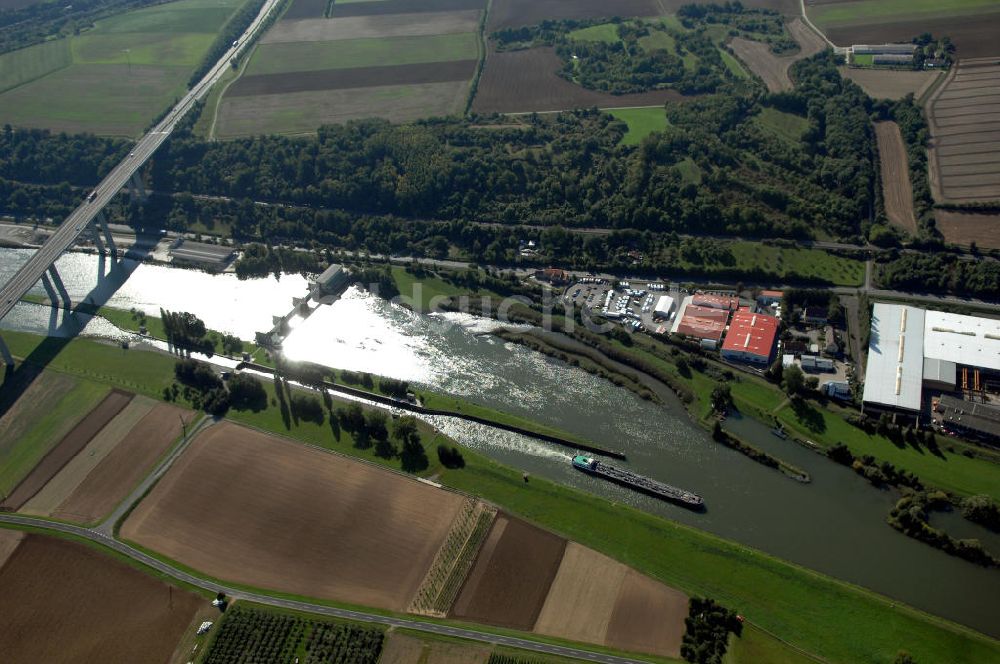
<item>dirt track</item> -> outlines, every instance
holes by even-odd
[[[607,108],[662,105],[667,101],[684,100],[684,96],[673,90],[661,90],[638,94],[614,95],[586,89],[556,75],[563,63],[552,48],[534,48],[515,51],[499,52],[490,51],[481,76],[472,110],[481,113],[499,112],[504,113],[557,111],[591,107]]]
[[[899,127],[895,122],[879,122],[874,124],[880,159],[880,169],[886,214],[892,224],[912,234],[916,233],[917,225],[914,213],[912,187],[909,176],[908,159]]]
[[[566,540],[518,519],[505,515],[498,515],[489,535],[481,548],[475,563],[453,606],[451,615],[458,618],[519,629],[529,630],[534,626],[559,567],[566,545]]]
[[[461,497],[382,469],[225,422],[202,432],[123,525],[122,536],[214,577],[273,590],[400,611],[407,606],[432,561],[462,503]]]
[[[174,588],[86,546],[55,538],[28,535],[0,571],[0,614],[3,618],[3,627],[0,631],[0,659],[12,663],[42,662],[49,664],[167,663],[170,659],[183,632],[188,629],[197,608],[208,601],[190,593]]]
[[[68,433],[61,440],[35,467],[4,501],[3,505],[14,510],[19,509],[40,490],[78,453],[89,443],[91,439],[131,401],[133,394],[117,390],[113,390]]]
[[[110,512],[146,474],[152,471],[156,462],[182,434],[181,417],[189,423],[193,415],[192,411],[167,404],[158,404],[133,427],[127,433],[111,453],[103,459],[52,513],[52,517],[79,523],[88,523],[96,521]]]

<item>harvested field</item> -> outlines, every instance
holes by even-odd
[[[110,513],[147,474],[152,471],[156,463],[182,434],[181,418],[190,423],[195,415],[192,411],[168,404],[158,404],[133,427],[109,455],[101,461],[51,515],[56,518],[81,523],[94,522]]]
[[[685,627],[684,621],[688,613],[688,597],[682,593],[630,569],[624,579],[607,632],[606,645],[615,648],[678,657]]]
[[[208,602],[191,593],[174,588],[125,564],[83,545],[55,538],[28,535],[0,571],[0,614],[5,626],[0,632],[0,651],[5,662],[44,662],[48,664],[78,664],[82,662],[121,662],[166,663],[170,661],[178,641],[190,625],[197,609]]]
[[[260,43],[271,43],[317,41],[329,41],[342,39],[380,38],[404,36],[434,35],[473,32],[477,31],[480,13],[477,9],[451,12],[417,13],[406,14],[346,17],[334,20],[322,19],[311,19],[279,22],[265,34]]]
[[[466,10],[481,10],[485,8],[485,2],[481,0],[421,0],[418,4],[408,0],[379,0],[367,2],[335,3],[331,11],[332,16],[338,18],[343,17],[399,14],[433,12],[448,12]]]
[[[1000,214],[982,214],[959,212],[944,210],[937,210],[935,214],[937,226],[944,237],[945,241],[949,243],[967,246],[974,242],[981,248],[1000,249]]]
[[[392,632],[388,637],[379,660],[379,664],[486,664],[491,651],[488,646],[430,641],[425,641],[418,638],[397,632]]]
[[[619,0],[610,6],[605,0],[494,0],[490,9],[487,31],[491,32],[504,28],[532,25],[547,19],[585,19],[618,16],[658,16],[661,12],[660,5],[654,0]]]
[[[571,541],[567,547],[556,577],[534,629],[538,633],[571,640],[610,646],[623,650],[678,658],[687,610],[687,595],[639,574],[625,565]],[[636,620],[643,624],[639,628],[632,625]]]
[[[489,52],[471,110],[480,113],[498,112],[502,113],[558,111],[589,107],[614,108],[663,105],[668,101],[678,101],[686,98],[675,90],[661,90],[638,94],[615,95],[589,90],[560,77],[556,73],[563,64],[553,49],[547,47],[503,52]]]
[[[227,96],[232,98],[261,95],[356,88],[379,87],[398,85],[416,85],[457,81],[468,81],[474,73],[477,63],[474,59],[445,62],[400,65],[379,67],[366,67],[258,75],[241,78],[228,89]]]
[[[156,402],[146,397],[137,396],[91,439],[89,443],[77,454],[33,497],[24,504],[20,511],[28,514],[48,516],[59,506],[116,447],[136,424],[152,410]]]
[[[225,422],[205,430],[191,445],[121,527],[122,536],[216,578],[289,593],[399,611],[406,608],[434,558],[462,504],[463,497],[375,467]]]
[[[1000,54],[995,35],[1000,33],[1000,11],[979,15],[941,16],[930,19],[925,18],[882,23],[869,21],[852,25],[822,27],[828,38],[837,45],[866,44],[893,42],[908,42],[915,36],[930,30],[936,35],[948,35],[956,46],[958,58],[996,56]]]
[[[918,231],[913,208],[913,200],[912,187],[909,176],[907,152],[898,125],[894,122],[879,122],[874,124],[879,153],[880,169],[885,209],[890,223],[913,235]]]
[[[935,92],[928,103],[928,119],[931,135],[930,168],[932,189],[937,200],[952,202],[978,202],[1000,199],[1000,96],[1000,63],[997,58],[963,59],[948,75],[943,84]]]
[[[883,69],[857,68],[842,66],[838,68],[842,76],[856,82],[870,96],[877,99],[898,100],[912,93],[918,100],[943,73],[939,71],[905,71]]]
[[[768,45],[738,37],[731,40],[730,45],[735,53],[757,76],[761,78],[770,92],[788,91],[794,86],[789,73],[791,65],[824,49],[827,44],[798,18],[788,22],[787,28],[790,34],[800,44],[800,51],[793,55],[779,57],[772,53]]]
[[[603,644],[619,593],[628,568],[624,565],[592,550],[570,541],[534,629],[538,633],[584,642]]]
[[[565,539],[510,516],[500,515],[496,520],[453,607],[451,615],[457,618],[518,629],[529,630],[534,626],[559,567],[566,545]]]
[[[75,456],[89,443],[91,439],[131,401],[134,395],[113,389],[105,398],[65,435],[57,445],[49,451],[27,476],[23,479],[1,505],[16,511],[30,499]]]
[[[468,80],[453,82],[321,91],[224,99],[220,107],[218,137],[227,138],[267,133],[294,135],[314,133],[320,125],[342,123],[355,118],[380,117],[395,122],[404,122],[423,117],[452,115],[463,111],[468,91]]]
[[[281,17],[282,21],[318,18],[324,18],[328,0],[293,0],[292,4]]]
[[[23,540],[26,534],[20,531],[4,529],[0,529],[0,569],[1,571],[7,561],[12,555],[22,540]]]

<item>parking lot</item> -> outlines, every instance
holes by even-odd
[[[566,305],[578,309],[584,309],[608,319],[619,322],[628,329],[635,331],[641,327],[654,332],[669,323],[676,310],[671,310],[670,315],[665,317],[657,314],[656,307],[659,297],[666,295],[673,297],[675,303],[687,292],[677,288],[672,292],[668,292],[668,286],[661,282],[617,281],[613,282],[598,278],[585,278],[569,286],[562,297]]]

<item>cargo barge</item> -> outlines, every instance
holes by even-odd
[[[671,486],[632,472],[603,463],[595,459],[581,455],[575,455],[572,460],[572,465],[578,470],[665,500],[670,501],[685,507],[696,510],[704,509],[704,500],[697,494]]]

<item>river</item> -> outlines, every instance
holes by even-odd
[[[884,520],[897,495],[892,491],[874,489],[855,473],[789,441],[779,440],[757,421],[730,417],[726,424],[735,433],[811,473],[813,482],[803,485],[717,444],[688,418],[679,402],[655,406],[601,379],[485,333],[496,328],[496,322],[464,314],[418,314],[351,288],[337,303],[322,306],[296,327],[284,345],[288,357],[403,379],[580,434],[606,447],[625,450],[629,468],[701,494],[709,509],[697,514],[576,472],[569,466],[567,449],[447,417],[435,422],[458,440],[507,465],[679,521],[865,587],[995,636],[1000,636],[1000,574],[947,555],[895,532]],[[109,305],[157,314],[160,308],[189,311],[203,318],[209,327],[248,338],[271,326],[271,317],[291,310],[291,298],[305,295],[307,281],[296,275],[239,282],[233,275],[215,275],[148,264],[133,264],[113,270],[107,284],[98,286],[98,257],[77,253],[62,256],[57,265],[73,300],[96,293],[110,296]],[[0,326],[42,333],[63,333],[49,308],[21,303]],[[28,255],[27,250],[0,249],[0,278],[7,278]],[[121,333],[100,319],[84,326],[83,333],[106,337]]]

